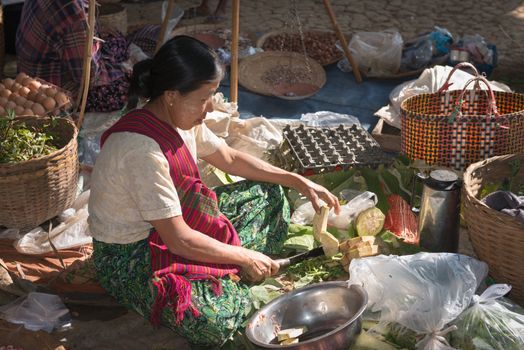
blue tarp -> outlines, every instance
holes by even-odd
[[[238,103],[241,118],[248,118],[254,116],[262,116],[269,118],[299,119],[303,113],[308,113],[320,111],[329,111],[352,115],[358,118],[363,126],[370,132],[375,125],[378,118],[372,115],[380,108],[389,103],[389,94],[393,88],[405,80],[391,79],[366,79],[360,84],[355,81],[353,74],[340,71],[335,64],[326,67],[327,82],[317,94],[307,99],[291,101],[269,96],[265,96],[253,93],[239,86]],[[225,78],[219,89],[228,99],[230,90],[228,77]]]

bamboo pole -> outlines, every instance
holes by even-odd
[[[240,22],[239,24],[240,10],[240,0],[232,0],[232,31],[231,54],[231,66],[230,89],[230,101],[236,103],[238,99],[238,52],[239,46],[238,42],[239,38],[239,30]]]
[[[333,27],[340,42],[342,46],[344,52],[352,68],[353,73],[357,82],[362,82],[362,77],[358,68],[358,66],[354,60],[349,50],[347,42],[345,37],[341,30],[339,24],[338,26],[337,20],[332,8],[329,0],[323,0],[324,5],[332,23]]]
[[[165,16],[162,22],[160,31],[159,36],[155,50],[155,53],[159,50],[163,43],[165,39],[166,32],[168,23],[172,13],[175,1],[176,0],[169,0]]]
[[[82,94],[79,117],[77,124],[78,129],[80,129],[83,122],[89,89],[91,67],[92,53],[94,34],[95,26],[96,4],[96,0],[89,0],[88,17],[88,27],[87,40],[85,48],[85,52],[83,66],[82,81],[82,85],[78,95]]]

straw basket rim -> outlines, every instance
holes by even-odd
[[[18,167],[24,168],[37,163],[43,163],[48,161],[49,159],[54,158],[58,155],[66,151],[66,149],[70,147],[72,142],[76,142],[76,139],[78,135],[78,129],[75,124],[70,118],[64,117],[54,117],[59,120],[66,125],[72,127],[72,134],[69,141],[55,151],[49,154],[23,161],[12,163],[0,163],[0,175],[8,175],[3,171],[12,170]],[[44,116],[46,117],[34,116],[18,116],[14,119],[21,122],[28,120],[43,122],[47,120],[50,121],[54,118]]]
[[[408,109],[404,106],[412,101],[416,99],[422,99],[426,96],[431,97],[439,95],[443,96],[447,93],[459,95],[463,90],[450,90],[442,93],[435,92],[431,93],[423,93],[411,96],[402,101],[400,105],[401,114],[403,113],[412,117],[419,117],[419,112],[413,109]],[[493,91],[496,99],[498,96],[511,95],[520,95],[524,100],[524,93],[501,91]],[[521,110],[514,112],[501,114],[500,119],[511,118],[523,115]],[[432,118],[441,118],[445,119],[449,118],[449,114],[438,114],[436,113],[431,115]],[[486,118],[486,115],[478,116],[469,118]],[[467,93],[469,93],[475,89],[466,89]],[[470,116],[466,113],[462,113],[463,116]]]
[[[308,63],[311,69],[311,78],[310,82],[318,87],[316,91],[310,94],[300,96],[300,98],[306,98],[311,96],[318,92],[325,84],[327,79],[324,68],[317,62],[311,58],[305,58],[304,55],[292,52],[264,51],[245,58],[239,63],[239,84],[248,90],[257,93],[268,96],[279,96],[274,94],[274,88],[263,81],[262,76],[268,69],[277,65],[284,61],[286,63],[293,59],[293,64],[297,67],[307,67]],[[306,59],[309,60],[306,64]]]

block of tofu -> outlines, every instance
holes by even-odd
[[[284,340],[296,338],[305,333],[307,331],[307,327],[302,327],[292,328],[281,330],[277,333],[277,338],[279,342],[286,341]]]
[[[320,242],[320,235],[327,230],[327,225],[329,212],[329,208],[326,206],[322,206],[320,209],[320,214],[315,213],[313,220],[313,234],[315,239]]]

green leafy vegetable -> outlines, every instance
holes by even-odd
[[[12,111],[5,117],[0,118],[0,163],[13,163],[25,161],[47,155],[57,150],[57,147],[52,142],[54,139],[49,130],[52,124],[45,124],[39,127],[28,127],[22,122],[17,121]]]

